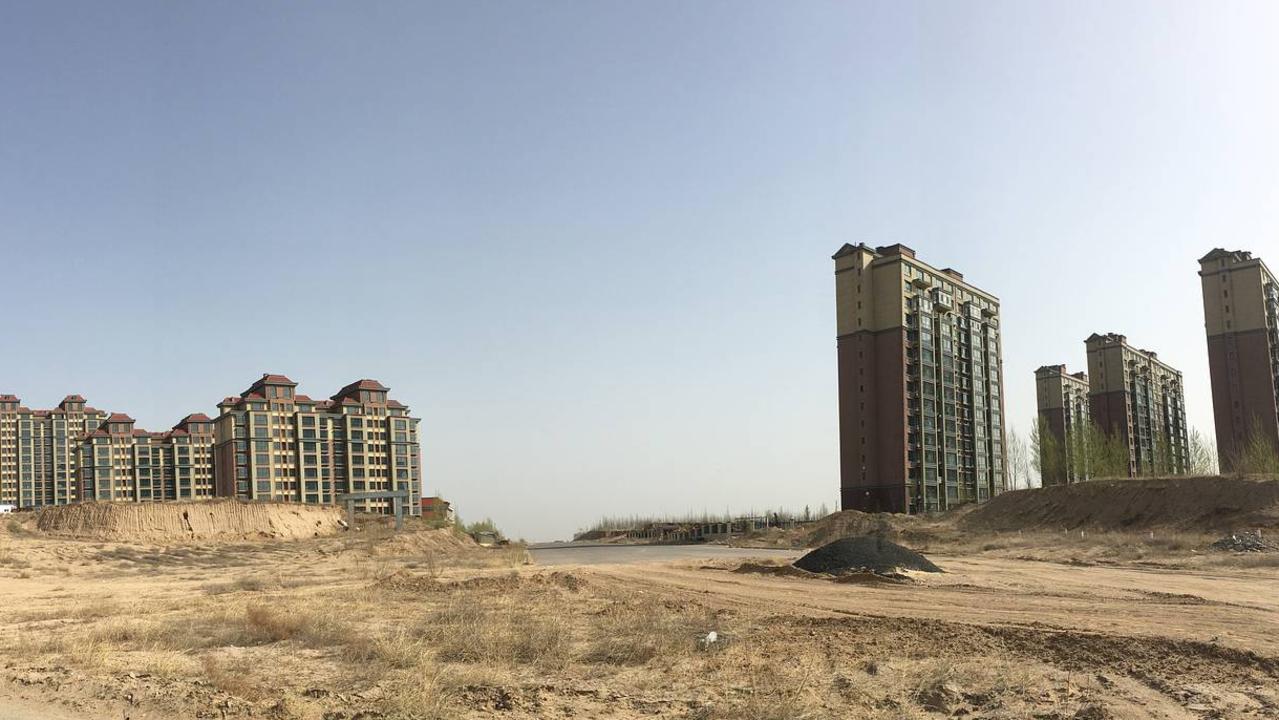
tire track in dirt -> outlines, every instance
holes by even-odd
[[[1160,632],[1182,628],[1180,623],[1152,626],[1134,620],[1126,633],[1102,630],[1091,613],[1048,613],[1036,608],[1014,614],[989,607],[989,593],[967,593],[986,607],[967,607],[955,602],[963,593],[920,585],[888,590],[842,585],[807,579],[729,576],[722,571],[633,565],[629,566],[597,566],[588,571],[624,585],[615,592],[648,592],[679,595],[691,601],[753,615],[769,624],[800,626],[847,647],[862,647],[870,658],[878,651],[965,659],[975,656],[1022,657],[1071,672],[1090,673],[1104,672],[1130,679],[1178,705],[1186,704],[1186,685],[1196,683],[1246,694],[1279,716],[1279,697],[1263,689],[1279,687],[1279,657],[1240,647]],[[1150,600],[1131,599],[1094,603],[1113,615],[1148,605]],[[928,603],[904,607],[899,604],[910,594],[935,597]],[[1214,613],[1241,609],[1193,605],[1188,609]],[[1160,609],[1178,611],[1188,606],[1173,604]],[[1264,611],[1243,609],[1244,614],[1263,615]],[[1270,633],[1274,630],[1273,618],[1267,623]]]

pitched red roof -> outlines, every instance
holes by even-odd
[[[398,401],[391,399],[386,403],[389,408],[405,408],[406,406]]]
[[[73,395],[68,395],[63,399],[62,403],[71,402],[86,402],[85,398],[77,394],[71,394]]]
[[[368,379],[361,379],[347,385],[331,397],[335,400],[361,390],[387,392],[389,389],[376,380]]]
[[[211,423],[212,421],[208,416],[202,413],[193,413],[181,419],[178,423],[173,426],[173,430],[180,430],[184,432],[189,423]]]
[[[134,419],[123,413],[112,413],[107,420],[109,422],[126,422],[131,423],[136,421]]]
[[[293,398],[295,402],[314,402],[314,400],[308,396],[304,394],[296,394],[294,398]]]
[[[266,373],[259,379],[253,382],[245,393],[241,393],[242,396],[269,385],[296,387],[297,384],[284,375]]]
[[[20,402],[19,398],[14,395],[10,394],[0,395],[0,401],[11,402]]]

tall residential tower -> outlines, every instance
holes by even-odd
[[[1089,382],[1086,372],[1068,373],[1065,365],[1042,366],[1035,371],[1040,440],[1040,462],[1042,486],[1067,484],[1087,479],[1086,468],[1080,450],[1083,429],[1090,423]]]
[[[1106,435],[1117,438],[1126,446],[1129,476],[1184,474],[1189,466],[1189,448],[1182,374],[1157,358],[1156,353],[1130,346],[1123,335],[1108,333],[1104,335],[1094,334],[1086,339],[1092,420]]]
[[[1005,488],[1001,343],[998,298],[967,283],[957,270],[935,268],[917,259],[913,250],[901,245],[878,247],[845,244],[835,255],[842,509],[915,513],[941,510],[968,502],[984,502]]]
[[[1248,443],[1256,437],[1279,449],[1279,283],[1260,258],[1254,258],[1250,252],[1215,249],[1199,260],[1202,287],[1216,433],[1220,467],[1223,472],[1232,471]]]

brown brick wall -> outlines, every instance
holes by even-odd
[[[1207,338],[1219,462],[1223,473],[1233,470],[1234,460],[1242,450],[1254,428],[1271,438],[1279,438],[1279,425],[1276,418],[1277,409],[1269,356],[1269,345],[1264,329],[1227,333]]]
[[[898,327],[876,333],[864,331],[838,338],[839,401],[841,469],[841,508],[868,511],[907,512],[906,494],[907,474],[906,462],[905,329]]]

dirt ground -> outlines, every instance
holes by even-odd
[[[946,571],[893,582],[862,578],[853,583],[738,570],[741,558],[544,567],[529,565],[523,548],[483,550],[445,531],[414,530],[400,536],[378,526],[335,537],[287,541],[138,545],[49,538],[16,521],[0,531],[0,718],[259,718],[345,720],[384,718],[938,718],[1279,718],[1279,558],[1206,553],[1193,536],[1103,533],[995,534],[946,547],[934,537],[927,555]]]

